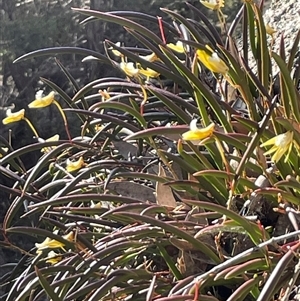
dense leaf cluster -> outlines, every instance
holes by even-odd
[[[103,53],[80,47],[59,47],[37,50],[19,57],[16,62],[51,55],[82,55],[85,63],[105,64],[119,71],[120,77],[98,78],[84,85],[76,81],[66,67],[57,63],[74,91],[72,97],[53,81],[42,79],[51,92],[44,97],[40,96],[29,105],[30,110],[42,110],[55,104],[61,113],[68,139],[40,137],[37,142],[14,150],[8,140],[2,139],[0,172],[14,181],[14,185],[0,187],[12,195],[12,202],[3,222],[1,247],[18,249],[10,240],[15,233],[33,236],[37,244],[30,250],[18,250],[25,255],[1,280],[6,300],[39,300],[46,297],[53,300],[276,300],[288,300],[298,286],[299,260],[297,253],[299,249],[298,231],[300,130],[299,59],[296,55],[300,34],[296,37],[289,57],[285,56],[283,39],[279,53],[272,52],[272,37],[267,36],[268,28],[264,23],[260,7],[246,0],[231,25],[214,26],[200,10],[191,4],[186,6],[194,18],[185,17],[178,12],[165,8],[162,18],[134,11],[117,11],[107,12],[85,9],[73,9],[86,17],[81,23],[101,21],[122,26],[126,35],[130,35],[138,42],[133,45],[121,44],[105,39]],[[28,122],[27,109],[7,115],[3,123],[26,122],[39,137],[40,129]],[[73,135],[69,130],[71,124],[65,113],[76,116],[80,124],[80,135]],[[33,152],[40,152],[35,166],[25,167],[22,158]],[[242,24],[242,49],[238,49],[235,38],[235,29]],[[21,225],[19,219],[31,221],[29,226]],[[272,74],[275,64],[279,69],[279,74]]]

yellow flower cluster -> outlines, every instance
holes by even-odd
[[[136,77],[145,76],[147,79],[151,78],[155,78],[159,77],[159,73],[149,68],[144,69],[139,65],[141,64],[136,64],[132,62],[129,62],[125,61],[124,55],[119,51],[112,48],[111,47],[112,53],[116,56],[121,57],[122,61],[119,65],[120,68],[127,76],[132,77]],[[141,56],[139,57],[143,59],[150,62],[154,62],[159,60],[155,53],[152,53],[146,56]],[[118,42],[117,41],[116,46],[120,47],[122,43]]]
[[[35,245],[37,249],[36,253],[38,254],[42,254],[44,250],[50,249],[64,249],[65,244],[58,241],[54,239],[48,237],[41,243],[36,243]],[[61,255],[56,253],[52,250],[51,250],[48,254],[46,262],[53,264],[54,264],[58,262],[62,259]],[[62,236],[62,238],[70,242],[74,242],[74,234],[72,231],[66,235]],[[54,232],[56,234],[57,232],[58,231]]]

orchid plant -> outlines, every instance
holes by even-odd
[[[300,37],[298,33],[288,58],[285,53],[282,39],[279,54],[274,52],[272,46],[278,35],[264,21],[260,7],[252,1],[241,1],[241,11],[228,29],[223,11],[226,1],[204,1],[196,6],[185,4],[195,19],[186,18],[175,11],[162,8],[162,13],[172,19],[133,12],[104,12],[85,9],[73,10],[88,17],[82,23],[99,20],[120,25],[137,40],[139,47],[106,40],[104,52],[99,54],[87,49],[76,49],[85,62],[105,63],[123,74],[118,78],[100,78],[80,87],[74,84],[75,80],[62,68],[77,92],[70,96],[54,83],[46,81],[52,92],[33,101],[28,108],[42,108],[53,104],[57,106],[64,120],[69,140],[48,139],[15,151],[8,142],[0,160],[0,171],[16,181],[14,186],[5,188],[14,197],[3,224],[4,245],[11,246],[10,235],[16,232],[34,236],[38,240],[33,250],[24,250],[26,258],[6,277],[7,301],[37,299],[46,295],[53,300],[154,300],[158,301],[187,300],[288,300],[299,279],[299,221],[300,173],[299,164],[300,124],[299,64],[295,63]],[[81,135],[71,138],[64,112],[78,115],[81,121]],[[38,161],[29,170],[24,170],[21,156],[38,149],[43,151]],[[9,114],[2,122],[6,124],[27,120],[23,109]],[[222,26],[210,22],[201,8],[216,11]],[[44,49],[23,55],[16,62],[39,55],[50,55]],[[31,221],[31,227],[15,225],[15,220],[39,216]],[[238,47],[235,32],[241,23],[242,50]],[[68,107],[63,110],[55,97],[66,100]],[[154,24],[156,31],[140,24],[137,20]],[[58,53],[65,53],[69,48],[60,47]],[[273,73],[275,64],[279,71],[277,77]],[[27,210],[21,213],[25,202]]]

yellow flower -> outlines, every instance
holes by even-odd
[[[211,136],[213,133],[215,126],[215,125],[216,124],[212,123],[208,126],[204,128],[199,129],[197,126],[197,120],[195,119],[191,121],[190,126],[190,130],[182,134],[182,136],[183,140],[192,141],[198,140],[202,140]]]
[[[64,246],[62,243],[48,237],[41,243],[35,243],[35,245],[37,249],[36,253],[39,254],[41,254],[44,249],[53,248],[60,248]]]
[[[66,245],[65,244],[54,239],[48,237],[41,243],[36,243],[35,245],[37,249],[36,253],[39,254],[41,254],[43,250],[48,249],[62,248]],[[74,234],[72,231],[66,235],[62,236],[65,240],[72,242],[74,241]]]
[[[8,150],[8,148],[6,148],[2,147],[1,150],[6,153]],[[3,155],[0,151],[0,158],[4,157],[3,156]]]
[[[115,56],[119,57],[123,57],[124,55],[120,52],[117,50],[113,49],[113,47],[108,48],[110,49]],[[121,47],[121,42],[118,42],[114,44],[118,47]]]
[[[285,153],[288,152],[284,162],[287,162],[290,153],[293,145],[293,133],[292,131],[288,131],[288,132],[281,134],[278,135],[261,144],[260,147],[264,147],[266,146],[273,145],[270,150],[269,150],[263,154],[266,155],[273,154],[271,158],[271,159],[274,163],[278,162]]]
[[[278,31],[276,30],[268,24],[265,25],[266,33],[269,34],[267,35],[274,36],[272,35]]]
[[[130,77],[134,77],[138,76],[140,71],[139,69],[134,67],[134,63],[132,62],[121,62],[120,64],[120,68]]]
[[[160,60],[154,52],[153,52],[150,54],[145,56],[141,56],[139,57],[147,61],[152,62],[158,61]]]
[[[160,74],[157,72],[149,68],[144,69],[142,68],[139,69],[139,68],[134,67],[134,63],[132,62],[121,62],[120,64],[120,68],[130,77],[138,77],[139,75],[143,75],[147,77],[148,78],[155,78],[159,76]]]
[[[48,255],[46,259],[46,263],[49,263],[53,265],[62,260],[62,256],[61,255],[54,252],[55,251],[50,251],[48,254]]]
[[[200,0],[201,3],[206,7],[212,10],[220,10],[223,6],[224,8],[224,0],[206,0],[204,1]]]
[[[104,127],[104,126],[97,124],[94,126],[94,130],[97,132],[101,131]]]
[[[140,74],[141,74],[147,77],[148,78],[156,78],[161,74],[157,72],[156,71],[149,68],[144,69],[142,68],[139,70]]]
[[[111,96],[110,95],[106,89],[102,90],[100,90],[97,92],[101,95],[101,99],[103,102],[109,99],[110,99]]]
[[[78,160],[73,162],[68,159],[66,163],[67,164],[66,169],[69,172],[75,171],[83,167],[85,164],[83,157],[80,157]]]
[[[184,53],[185,51],[184,45],[181,41],[177,41],[177,43],[175,44],[171,43],[167,44],[168,47],[174,51],[180,53]]]
[[[57,134],[53,136],[45,140],[44,140],[40,138],[39,137],[39,142],[45,142],[58,141],[59,139],[59,135]],[[41,152],[46,153],[50,152],[53,149],[57,147],[55,146],[51,146],[53,147],[46,147],[41,149]]]
[[[43,97],[41,97],[40,93],[37,93],[37,98],[28,105],[29,108],[41,108],[46,107],[52,104],[55,100],[55,92],[53,91],[47,95]]]
[[[7,117],[2,120],[2,123],[6,125],[12,123],[17,122],[25,118],[25,111],[26,110],[22,109],[14,113],[13,114],[9,108],[6,112]]]
[[[198,49],[196,53],[197,53],[197,58],[198,58],[200,62],[204,64],[206,68],[215,73],[220,73],[224,75],[228,72],[229,68],[228,67],[223,60],[220,59],[217,53],[212,51],[209,46],[205,45],[208,50],[200,49]]]

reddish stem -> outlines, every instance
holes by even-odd
[[[194,286],[195,288],[194,293],[194,297],[193,301],[197,301],[199,297],[199,284],[197,281]]]
[[[164,45],[166,44],[166,40],[164,32],[164,30],[162,22],[162,17],[158,16],[157,16],[159,27],[162,39]]]

